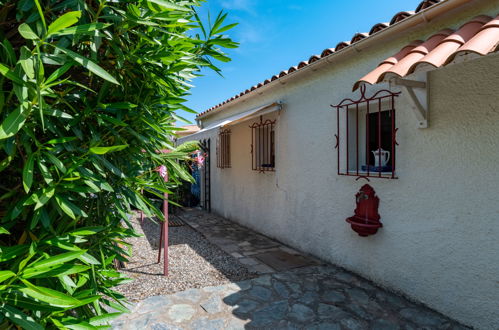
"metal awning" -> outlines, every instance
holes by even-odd
[[[205,127],[199,131],[193,134],[186,136],[190,140],[190,138],[195,137],[212,130],[234,124],[249,120],[255,117],[263,115],[272,112],[281,110],[282,106],[281,102],[276,102],[269,104],[253,109],[240,113],[231,116],[210,124]]]

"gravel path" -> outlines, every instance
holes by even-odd
[[[119,286],[116,290],[127,296],[132,303],[152,296],[169,294],[188,289],[219,285],[252,278],[257,275],[250,272],[233,257],[214,245],[208,242],[205,237],[187,225],[179,227],[170,227],[169,232],[169,277],[162,276],[163,267],[162,263],[156,263],[157,258],[160,228],[158,224],[147,218],[141,226],[139,216],[133,216],[132,221],[135,230],[144,237],[131,238],[127,242],[133,245],[133,254],[126,266],[120,270],[135,281]]]

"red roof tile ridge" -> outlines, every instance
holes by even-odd
[[[197,119],[216,109],[228,103],[234,99],[239,98],[271,82],[279,79],[289,74],[297,71],[310,65],[311,64],[329,56],[333,55],[340,50],[348,47],[379,32],[390,26],[397,24],[401,21],[417,13],[445,0],[423,0],[418,6],[415,11],[402,11],[395,14],[389,23],[378,23],[373,26],[368,33],[355,33],[350,41],[344,41],[340,42],[333,48],[328,48],[323,50],[320,55],[314,55],[310,57],[308,61],[302,61],[296,66],[291,66],[288,70],[282,71],[278,74],[273,76],[262,84],[262,82],[228,100],[198,114]]]
[[[379,64],[376,69],[375,69],[360,79],[355,83],[353,87],[353,92],[359,87],[361,83],[376,84],[379,80],[381,75],[396,64],[403,58],[413,49],[424,42],[420,40],[413,40],[410,44],[403,47],[399,52],[392,56],[386,59]]]
[[[478,54],[483,56],[493,51],[498,50],[499,44],[499,14],[496,17],[492,19],[487,23],[482,26],[478,33],[477,33],[469,40],[451,55],[450,55],[445,63],[446,64],[454,60],[455,57],[461,53],[469,52]]]
[[[420,12],[420,11],[429,7],[434,4],[439,2],[439,0],[425,0],[421,2],[416,9],[416,13]]]
[[[373,35],[373,34],[383,30],[384,29],[390,25],[390,23],[388,22],[382,22],[374,25],[369,32],[369,35]]]
[[[428,38],[423,42],[413,42],[401,49],[398,53],[382,62],[373,70],[357,81],[353,86],[353,90],[357,89],[362,83],[373,84],[386,80],[392,76],[403,77],[416,71],[421,65],[421,69],[434,68],[442,67],[453,61],[457,55],[471,53],[483,56],[495,51],[499,51],[499,14],[495,18],[485,15],[479,15],[469,20],[463,24],[455,31],[449,29],[445,29],[434,34]]]
[[[429,37],[426,41],[410,50],[398,63],[394,65],[390,68],[380,75],[377,82],[382,81],[388,75],[394,75],[400,77],[405,76],[408,72],[412,65],[428,54],[431,51],[440,43],[440,41],[455,31],[449,29],[445,29],[436,33]]]
[[[492,18],[485,15],[480,15],[462,25],[458,30],[444,38],[436,47],[421,59],[412,65],[408,71],[408,74],[414,72],[419,65],[426,64],[435,68],[437,68],[443,65],[451,54],[473,37],[482,27],[485,23],[489,22]]]
[[[416,13],[414,12],[416,11],[403,11],[396,13],[392,18],[389,25],[392,25],[406,18],[407,17],[411,16]]]
[[[335,52],[334,48],[328,48],[324,50],[323,50],[321,54],[321,58],[324,57],[325,57],[334,53]]]

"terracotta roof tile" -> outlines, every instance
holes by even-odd
[[[425,56],[411,66],[408,72],[412,73],[419,65],[424,64],[430,65],[436,68],[440,67],[446,62],[450,55],[454,53],[461,46],[473,37],[480,29],[484,24],[491,20],[490,16],[481,15],[466,23],[459,29],[442,40],[440,42],[436,47]]]
[[[440,2],[442,0],[425,0],[421,2],[416,9],[415,12],[416,13],[420,12],[420,11],[429,7],[436,3]]]
[[[377,83],[380,79],[381,75],[391,68],[407,55],[413,49],[424,42],[420,40],[416,40],[411,43],[403,48],[396,54],[388,58],[379,64],[377,68],[369,73],[365,76],[358,80],[354,85],[353,90],[357,89],[362,82],[373,84]]]
[[[412,11],[403,11],[405,12],[400,12],[393,16],[390,23],[380,23],[376,24],[370,29],[369,33],[355,33],[350,41],[344,41],[337,44],[335,48],[330,48],[323,50],[321,54],[311,56],[308,61],[304,61],[299,64],[277,74],[257,85],[240,93],[234,97],[207,110],[198,114],[198,118],[220,107],[225,104],[229,103],[233,100],[249,93],[261,87],[287,75],[288,74],[299,70],[306,67],[315,62],[334,53],[339,50],[348,47],[352,44],[368,37],[384,29],[389,26],[399,22],[416,13]],[[416,9],[416,12],[423,10],[443,0],[423,0]],[[386,64],[383,68],[387,67],[388,68],[396,64],[398,60],[392,64],[389,58],[382,63]],[[488,36],[492,32],[487,32]],[[368,77],[370,82],[372,77]]]
[[[321,57],[321,55],[313,55],[309,58],[308,63],[310,64],[320,59]]]
[[[420,60],[436,47],[440,42],[443,39],[452,33],[454,31],[447,29],[439,32],[433,35],[420,45],[410,50],[408,54],[398,61],[398,63],[393,66],[380,76],[380,79],[383,79],[386,75],[391,74],[401,77],[405,76],[409,71],[412,65]]]
[[[403,77],[417,70],[420,66],[431,65],[434,69],[443,66],[451,62],[455,57],[461,53],[474,53],[480,55],[486,55],[499,49],[499,15],[494,18],[484,15],[480,15],[465,23],[456,31],[448,29],[443,30],[429,37],[425,42],[417,41],[405,46],[403,49],[393,56],[380,63],[378,67],[357,81],[353,86],[353,90],[357,89],[362,83],[374,84],[387,79],[393,76]]]
[[[177,131],[177,134],[181,136],[191,134],[200,130],[200,128],[196,125],[186,125],[178,127],[184,130]]]
[[[351,44],[361,40],[364,39],[370,35],[367,33],[356,33],[352,38],[350,42]]]
[[[384,29],[389,26],[389,25],[388,21],[387,23],[378,23],[373,26],[369,32],[369,35],[371,35]]]
[[[324,50],[323,50],[321,54],[321,57],[324,57],[334,53],[334,48],[328,48]]]
[[[453,54],[449,58],[447,62],[450,62],[454,57],[460,53],[467,52],[472,52],[481,55],[485,55],[491,52],[498,50],[499,42],[499,15],[484,25],[483,25],[479,32],[475,35],[463,45]]]
[[[339,43],[338,43],[335,48],[335,50],[336,52],[340,50],[349,46],[350,45],[350,41],[344,41]]]
[[[298,64],[298,69],[300,69],[308,65],[308,62],[307,61],[303,61]]]
[[[408,17],[413,15],[416,12],[412,11],[403,11],[394,15],[390,22],[390,25],[392,25],[399,22]]]

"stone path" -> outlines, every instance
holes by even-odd
[[[306,266],[317,265],[321,263],[318,259],[303,254],[263,235],[216,215],[204,212],[197,209],[186,209],[177,214],[181,219],[195,229],[203,234],[209,242],[216,245],[234,257],[241,263],[247,267],[250,272],[254,272],[258,274],[267,274]]]
[[[198,329],[202,330],[217,329],[381,329],[466,329],[466,328],[431,310],[374,286],[366,280],[331,265],[307,267],[285,272],[263,275],[254,279],[226,285],[188,290],[171,295],[150,297],[136,305],[131,313],[114,321],[113,329],[151,329],[155,330],[178,329]]]
[[[264,236],[219,217],[196,210],[181,213],[182,219],[201,233],[211,242],[217,245],[263,275],[253,279],[224,285],[192,289],[168,295],[150,297],[131,307],[131,313],[123,315],[112,323],[113,329],[151,329],[155,330],[178,329],[197,329],[201,330],[224,329],[377,329],[468,329],[461,325],[427,308],[375,286],[367,280],[332,265],[324,264],[318,266],[318,261],[286,247]]]

